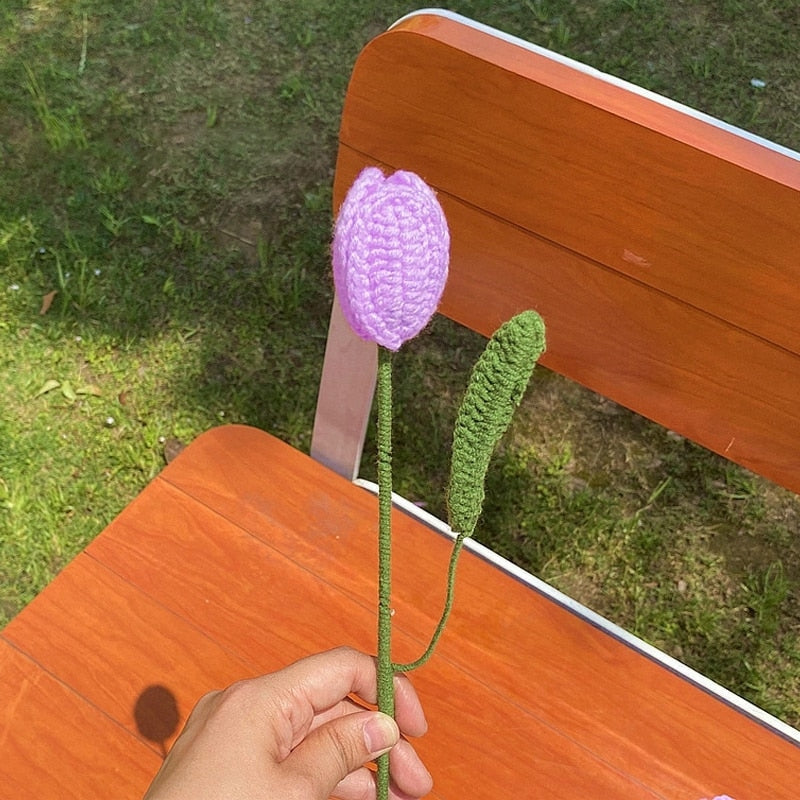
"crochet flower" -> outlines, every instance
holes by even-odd
[[[449,233],[445,216],[431,188],[413,172],[399,171],[386,178],[378,168],[370,167],[363,170],[351,187],[341,207],[335,227],[332,251],[334,283],[345,318],[359,336],[394,351],[424,328],[437,308],[446,281],[449,261]]]

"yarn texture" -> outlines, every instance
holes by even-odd
[[[417,335],[428,323],[439,303],[448,274],[450,238],[446,219],[433,190],[415,173],[399,171],[386,178],[377,167],[368,167],[362,171],[351,187],[342,205],[335,225],[332,252],[334,285],[345,317],[352,328],[361,337],[396,352],[406,340]]]
[[[332,248],[333,277],[338,299],[346,320],[358,336],[378,344],[377,418],[377,449],[379,496],[378,552],[378,628],[377,697],[379,710],[394,717],[393,665],[391,658],[391,601],[392,415],[392,355],[407,340],[418,334],[428,323],[438,305],[448,274],[450,237],[446,219],[433,191],[414,173],[399,171],[387,178],[378,168],[368,167],[362,171],[347,193],[336,220]],[[376,800],[389,800],[389,755],[385,754],[377,758]]]
[[[529,382],[533,369],[545,346],[544,322],[535,311],[525,311],[512,318],[495,332],[473,369],[456,421],[454,432],[450,482],[448,490],[448,520],[455,537],[448,570],[445,602],[440,619],[424,653],[413,662],[393,664],[394,670],[400,672],[414,670],[426,663],[433,653],[447,623],[454,601],[456,567],[465,540],[472,535],[481,512],[485,494],[484,483],[491,456],[499,440],[505,432]]]
[[[456,533],[471,536],[481,512],[485,494],[484,483],[491,456],[499,440],[505,432],[529,382],[535,364],[545,347],[544,322],[535,311],[524,311],[505,323],[495,332],[474,368],[457,417],[454,431],[450,481],[448,493],[448,522]]]
[[[453,603],[456,565],[466,537],[472,535],[484,498],[484,481],[492,451],[507,427],[527,385],[536,360],[544,348],[544,328],[540,316],[531,310],[516,316],[497,331],[473,370],[456,424],[448,501],[450,525],[457,533],[447,575],[447,591],[443,612],[426,651],[414,662],[399,665],[391,660],[392,527],[392,373],[394,352],[426,326],[438,306],[448,274],[450,239],[447,221],[432,189],[414,173],[399,171],[386,178],[375,166],[364,169],[350,188],[337,216],[332,246],[333,280],[345,319],[359,337],[378,344],[377,407],[378,529],[378,616],[377,693],[378,709],[394,716],[393,673],[415,669],[429,659],[447,622]],[[390,792],[389,754],[377,758],[376,800],[388,800]]]

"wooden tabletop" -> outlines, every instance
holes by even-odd
[[[284,665],[311,652],[343,644],[375,651],[376,499],[268,434],[232,425],[204,434],[186,450],[0,635],[0,795],[18,800],[140,798],[193,704],[204,692]],[[434,777],[436,798],[663,798],[693,800],[725,793],[740,800],[797,798],[800,748],[473,554],[466,552],[459,568],[455,611],[434,659],[412,676],[427,710],[431,731],[417,744]],[[409,660],[419,655],[439,615],[450,542],[397,511],[395,518],[395,659]]]

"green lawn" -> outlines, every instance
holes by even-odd
[[[330,193],[338,116],[350,68],[362,44],[414,5],[374,0],[145,0],[135,5],[96,0],[0,0],[0,622],[8,620],[163,467],[165,447],[223,422],[244,422],[264,428],[302,448],[308,447],[331,294],[327,250],[331,224]],[[494,463],[479,538],[586,603],[794,724],[800,723],[800,500],[551,373],[539,369],[520,415]],[[800,8],[795,0],[541,0],[463,0],[450,8],[589,63],[799,150]],[[397,488],[435,512],[440,511],[454,409],[481,342],[441,319],[398,358]]]

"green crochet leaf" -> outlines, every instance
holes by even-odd
[[[455,424],[448,501],[448,520],[453,532],[472,536],[481,512],[485,495],[484,484],[491,456],[499,440],[508,428],[514,412],[521,400],[535,365],[545,347],[545,332],[543,319],[535,311],[525,311],[512,318],[496,331],[473,369]]]

